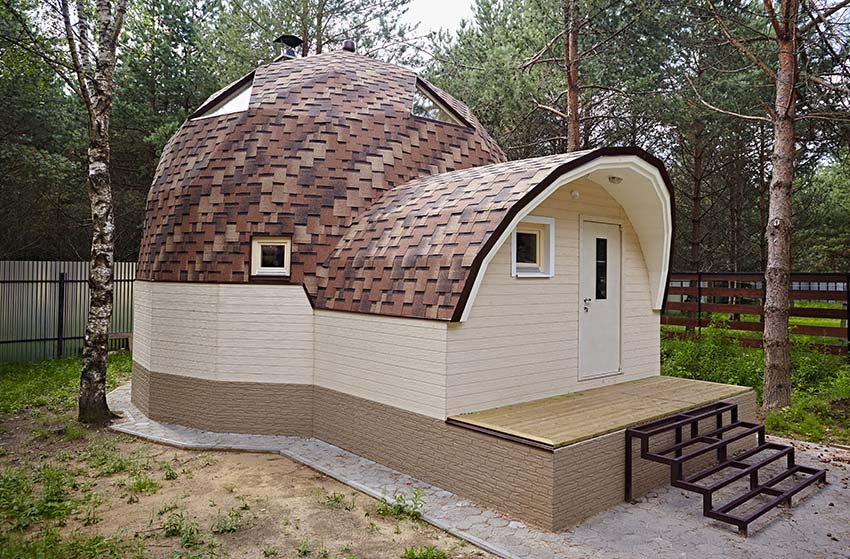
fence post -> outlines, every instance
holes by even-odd
[[[62,358],[64,353],[64,319],[65,297],[65,282],[66,274],[60,271],[58,285],[58,306],[57,331],[56,358]]]
[[[845,309],[846,315],[845,319],[846,333],[846,338],[847,358],[850,363],[850,273],[845,273]]]
[[[697,303],[698,307],[697,320],[698,335],[701,336],[701,332],[702,326],[701,322],[702,312],[702,273],[698,271],[697,274]]]

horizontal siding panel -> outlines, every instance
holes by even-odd
[[[446,323],[327,311],[316,312],[315,329],[316,354],[314,362],[317,385],[441,419],[445,417],[445,399],[446,365],[445,361]]]
[[[269,286],[178,283],[156,283],[136,281],[134,308],[142,318],[133,334],[135,347],[141,339],[149,355],[146,363],[134,356],[139,363],[152,371],[225,381],[249,379],[253,382],[282,382],[304,384],[313,383],[313,326],[312,309],[301,286]]]
[[[547,279],[511,278],[510,242],[505,243],[491,261],[465,324],[449,326],[447,366],[448,380],[447,413],[452,414],[498,406],[640,378],[659,372],[659,317],[651,311],[648,277],[638,240],[622,209],[602,188],[585,180],[579,180],[558,191],[531,214],[555,219],[555,276]],[[622,246],[622,368],[626,374],[590,381],[578,381],[579,261],[580,219],[582,215],[614,218],[623,223]],[[579,191],[580,198],[574,201],[570,195],[571,190]]]

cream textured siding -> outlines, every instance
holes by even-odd
[[[452,415],[556,395],[659,374],[659,313],[652,310],[647,271],[637,237],[621,207],[601,187],[587,182],[577,181],[564,186],[531,213],[536,216],[555,218],[555,276],[551,278],[511,278],[511,248],[509,240],[502,246],[489,264],[467,321],[449,325],[447,344],[447,414]],[[609,217],[623,222],[622,240],[622,375],[578,382],[578,296],[579,232],[580,216]],[[571,190],[580,192],[579,200],[571,199]]]
[[[176,283],[136,281],[134,297],[134,360],[150,371],[216,380],[229,381],[309,384],[313,382],[313,322],[312,309],[302,287],[290,285],[267,285]]]
[[[317,310],[315,314],[315,383],[319,386],[443,420],[446,415],[446,342],[447,324],[437,321],[398,318],[374,315]]]

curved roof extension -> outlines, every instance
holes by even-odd
[[[564,184],[581,177],[605,179],[614,168],[629,177],[619,184],[599,184],[623,206],[638,236],[650,276],[653,308],[661,308],[666,290],[673,222],[672,186],[661,162],[639,148],[605,148],[483,166],[414,180],[389,191],[353,223],[318,272],[319,280],[315,308],[449,321],[465,321],[490,259],[509,235],[515,224]]]

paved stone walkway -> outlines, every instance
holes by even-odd
[[[564,558],[698,558],[715,557],[748,559],[777,558],[850,558],[850,453],[796,441],[798,461],[828,468],[829,484],[789,509],[768,516],[768,521],[752,526],[750,538],[739,537],[734,529],[704,518],[701,513],[701,500],[696,496],[670,487],[651,494],[634,504],[623,503],[571,530],[555,534],[535,529],[498,513],[480,507],[454,494],[313,438],[213,433],[151,421],[130,403],[130,386],[125,384],[108,395],[109,405],[114,410],[123,413],[125,420],[112,426],[114,430],[182,448],[276,452],[292,458],[375,498],[392,498],[394,494],[420,488],[425,492],[424,520],[501,557],[545,559]]]

